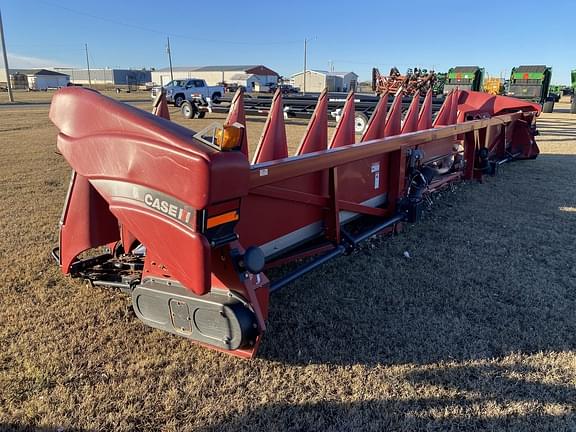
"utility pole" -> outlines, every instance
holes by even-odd
[[[14,102],[14,99],[12,91],[10,79],[9,66],[7,56],[7,52],[5,42],[3,27],[2,21],[1,10],[0,13],[0,42],[2,49],[6,76],[8,93],[10,102]]]
[[[171,55],[170,40],[168,36],[167,39],[167,48],[166,48],[169,60],[170,71],[171,81],[175,80],[174,79],[173,74],[172,60]]]
[[[92,85],[91,80],[91,75],[89,59],[88,48],[87,44],[85,44],[85,51],[86,57],[87,71],[88,75],[89,87],[93,86]]]
[[[306,92],[306,84],[307,64],[307,40],[305,37],[304,44],[304,66],[303,85],[303,94],[307,93]]]

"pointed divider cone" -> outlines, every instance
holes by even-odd
[[[455,91],[451,91],[446,97],[433,123],[433,127],[444,126],[450,124],[451,113],[453,96]]]
[[[432,90],[430,89],[426,95],[420,112],[418,121],[417,130],[424,130],[432,128]]]
[[[402,124],[401,134],[413,132],[417,130],[418,123],[419,107],[420,94],[417,91],[413,96],[407,113]]]
[[[280,159],[288,157],[286,131],[284,122],[284,118],[282,96],[280,89],[277,89],[273,97],[269,115],[268,115],[252,164],[261,163]]]
[[[385,136],[387,137],[397,135],[401,133],[402,109],[402,104],[403,92],[399,91],[395,96],[388,116],[385,128]]]
[[[341,118],[337,125],[334,135],[330,144],[329,148],[336,148],[347,145],[354,144],[355,142],[355,123],[354,118],[355,114],[354,101],[354,92],[351,90],[347,97],[343,110]]]
[[[167,102],[164,91],[162,91],[159,97],[155,100],[152,112],[155,115],[161,117],[165,119],[170,120],[170,116],[168,107]]]
[[[451,107],[451,111],[449,120],[449,124],[455,124],[457,123],[458,111],[458,104],[459,100],[460,92],[458,88],[456,88],[454,92]]]
[[[246,126],[246,119],[244,107],[244,92],[242,88],[239,88],[235,93],[224,125],[229,126],[233,125],[234,123],[238,123],[244,126],[244,132],[242,137],[241,150],[248,158],[249,154]]]
[[[295,154],[300,155],[327,149],[328,139],[328,95],[326,87],[320,95],[315,109],[313,113],[304,136]]]
[[[366,130],[362,136],[360,141],[363,142],[376,139],[381,139],[385,137],[385,132],[386,120],[388,109],[387,110],[388,100],[388,91],[381,96],[371,117],[367,126]]]

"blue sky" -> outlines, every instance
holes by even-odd
[[[11,67],[62,66],[85,66],[84,44],[88,43],[91,67],[167,67],[166,37],[170,35],[174,66],[220,64],[265,64],[285,76],[303,69],[303,40],[308,37],[308,68],[328,69],[330,60],[337,71],[351,70],[368,80],[373,65],[386,72],[395,65],[402,71],[414,66],[444,71],[454,65],[480,65],[492,76],[508,75],[512,66],[523,64],[545,64],[553,66],[553,82],[569,84],[571,69],[576,69],[576,45],[575,40],[576,2],[567,0],[543,2],[531,0],[503,1],[421,1],[315,1],[285,0],[281,2],[227,1],[182,1],[170,2],[148,1],[128,2],[101,0],[88,2],[63,0],[0,0]]]

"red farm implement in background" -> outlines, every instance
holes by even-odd
[[[435,72],[416,68],[412,69],[408,69],[406,75],[402,75],[397,68],[392,67],[388,76],[381,75],[378,68],[372,68],[372,89],[376,94],[381,95],[386,93],[391,94],[395,94],[401,89],[405,95],[411,96],[418,94],[424,96],[428,91],[434,87],[437,77]]]
[[[74,170],[60,226],[60,246],[53,251],[64,274],[89,280],[95,285],[117,287],[130,293],[136,315],[147,324],[191,339],[198,343],[242,357],[253,357],[265,331],[270,295],[325,262],[352,250],[360,241],[382,232],[399,230],[403,223],[416,221],[429,194],[457,180],[480,180],[504,162],[537,157],[535,120],[540,106],[507,97],[464,91],[453,91],[433,118],[429,91],[420,106],[420,97],[415,97],[406,113],[401,113],[402,94],[398,94],[388,111],[386,94],[374,111],[364,134],[357,140],[354,131],[354,97],[350,93],[331,141],[327,139],[327,93],[322,94],[296,154],[288,154],[281,93],[276,94],[253,160],[249,163],[243,93],[237,92],[225,123],[196,133],[169,121],[161,102],[155,106],[159,117],[82,88],[65,88],[54,96],[49,116],[59,130],[57,148]],[[264,269],[295,260],[301,264],[278,280],[268,280]],[[85,252],[97,248],[100,254]]]

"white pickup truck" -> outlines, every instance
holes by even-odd
[[[189,100],[189,101],[196,97],[210,98],[211,101],[217,103],[224,93],[224,86],[207,86],[205,80],[196,78],[191,78],[189,79],[180,79],[174,80],[163,86],[166,92],[166,98],[168,103],[173,103],[176,107],[180,107],[184,101]],[[154,100],[163,87],[154,87],[151,91],[151,98]]]

